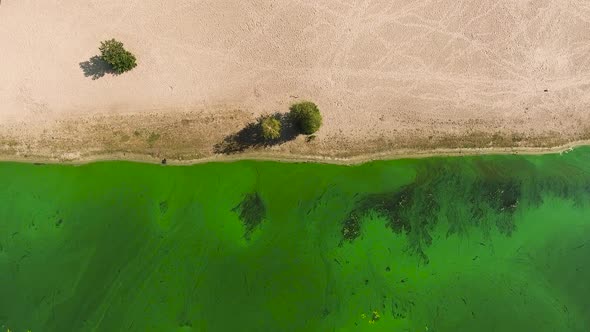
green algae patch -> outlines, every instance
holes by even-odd
[[[590,327],[590,276],[590,148],[581,148],[564,155],[455,157],[373,162],[356,166],[257,162],[215,163],[183,167],[168,167],[122,162],[97,163],[81,166],[0,163],[0,330],[31,331],[502,331],[587,331]]]

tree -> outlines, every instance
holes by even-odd
[[[260,123],[263,138],[267,140],[274,140],[280,138],[281,134],[281,125],[280,121],[276,118],[271,116],[269,116],[262,119]]]
[[[316,103],[306,101],[294,104],[290,107],[290,115],[295,124],[303,134],[309,135],[315,133],[319,129],[322,124],[322,117]]]
[[[125,49],[123,43],[113,39],[101,42],[99,49],[101,53],[101,58],[112,66],[115,72],[119,74],[123,73],[132,69],[137,66],[136,61],[136,57],[131,53]]]

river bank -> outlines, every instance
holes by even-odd
[[[148,155],[132,154],[122,152],[69,159],[60,159],[32,156],[0,155],[0,162],[13,162],[55,164],[67,164],[80,165],[97,162],[114,161],[123,161],[172,165],[183,165],[187,166],[212,162],[231,162],[247,160],[270,161],[296,163],[305,162],[342,165],[355,165],[373,161],[407,159],[416,159],[438,157],[470,156],[485,155],[539,155],[569,152],[578,147],[590,145],[590,141],[584,140],[560,146],[547,148],[486,148],[446,149],[415,151],[395,151],[355,156],[348,158],[340,158],[306,155],[292,155],[269,152],[253,152],[234,155],[218,155],[191,160],[187,160],[160,158]]]
[[[356,164],[374,160],[486,154],[538,154],[563,152],[577,146],[590,144],[590,134],[586,131],[564,134],[552,131],[527,134],[512,130],[471,130],[465,129],[466,133],[455,134],[442,130],[431,135],[414,130],[400,130],[390,135],[384,135],[376,138],[346,134],[331,134],[321,130],[314,137],[299,136],[271,143],[258,141],[246,128],[257,119],[254,114],[239,110],[220,110],[213,114],[206,112],[167,112],[95,115],[54,120],[33,120],[22,122],[0,124],[0,160],[9,161],[80,164],[106,160],[123,160],[158,163],[165,159],[167,163],[184,165],[214,161],[231,161],[247,159],[255,159],[300,162],[315,162],[341,164]]]

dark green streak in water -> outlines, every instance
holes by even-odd
[[[116,162],[79,166],[39,166],[9,163],[0,164],[0,330],[34,331],[380,331],[590,331],[590,148],[580,148],[566,155],[447,158],[375,162],[353,167],[327,165],[250,162],[173,167]],[[371,324],[372,312],[377,311],[381,318]]]

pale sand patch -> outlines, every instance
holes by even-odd
[[[444,148],[548,147],[588,138],[590,95],[590,5],[584,0],[552,1],[547,0],[411,1],[393,0],[333,1],[190,0],[148,1],[3,0],[0,6],[0,151],[5,157],[60,160],[79,159],[122,153],[184,159],[203,158],[215,154],[214,146],[261,114],[286,111],[291,102],[304,99],[314,100],[322,109],[325,124],[315,141],[307,143],[303,138],[262,150],[259,154],[292,155],[341,158],[378,153],[421,151]],[[121,40],[139,58],[139,66],[131,72],[117,77],[107,74],[95,80],[85,76],[79,65],[97,54],[98,41],[114,37]]]

